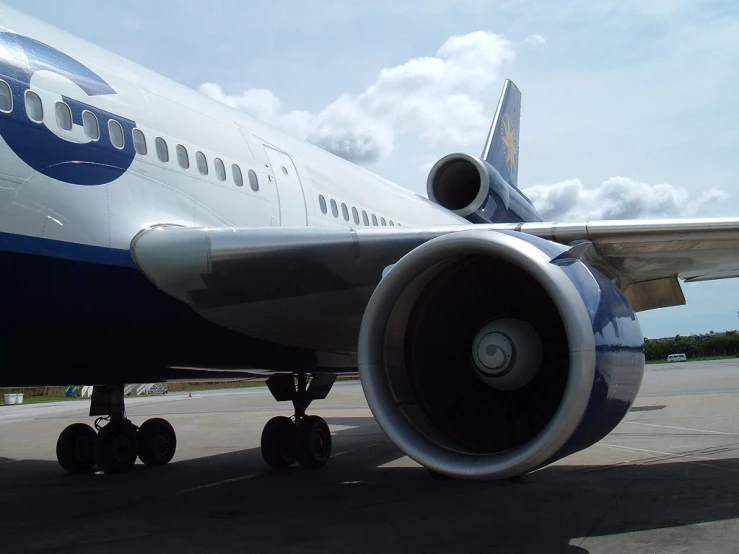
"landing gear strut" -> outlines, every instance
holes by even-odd
[[[95,423],[95,429],[86,424],[76,423],[69,426],[60,434],[56,448],[57,458],[61,466],[69,472],[77,472],[88,471],[95,466],[105,473],[117,473],[127,471],[134,465],[137,457],[146,465],[157,466],[167,464],[174,455],[176,448],[176,436],[173,428],[166,420],[159,418],[148,419],[138,428],[125,415],[124,390],[122,386],[96,386],[93,390],[90,412],[90,416],[99,416]]]
[[[276,401],[292,401],[294,408],[294,416],[290,418],[283,416],[274,417],[267,422],[261,435],[261,450],[265,462],[274,469],[284,469],[291,466],[296,460],[303,468],[312,469],[323,467],[330,457],[332,442],[329,428],[325,420],[317,416],[308,416],[305,412],[313,400],[326,398],[335,380],[335,375],[327,374],[319,374],[312,377],[309,384],[305,374],[290,375],[277,374],[270,377],[266,384]]]

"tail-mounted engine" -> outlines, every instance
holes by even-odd
[[[432,167],[427,180],[427,196],[434,202],[474,223],[494,223],[532,221],[542,221],[540,217],[530,201],[516,188],[508,184],[494,167],[486,161],[467,154],[458,153],[445,156]]]
[[[369,407],[388,437],[410,457],[437,472],[461,478],[506,478],[523,474],[597,442],[617,425],[633,401],[641,381],[644,365],[643,340],[635,315],[623,295],[610,281],[568,252],[567,247],[520,233],[480,231],[454,232],[426,243],[403,257],[383,278],[367,306],[359,338],[359,371]],[[472,168],[480,175],[477,163],[464,165],[447,164],[447,169],[472,180]],[[468,196],[446,199],[462,208],[469,206]]]

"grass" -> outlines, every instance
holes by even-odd
[[[266,386],[265,380],[246,380],[218,382],[172,382],[168,383],[168,388],[169,392],[180,392],[216,390],[226,389],[259,387]],[[336,381],[349,381],[358,380],[358,376],[349,375],[345,376],[338,376]]]
[[[241,381],[209,382],[171,382],[167,384],[168,392],[180,392],[216,390],[239,388],[249,388],[266,386],[264,380],[239,380]]]
[[[88,400],[90,399],[79,397],[66,397],[63,395],[33,396],[30,396],[24,392],[23,404],[34,404],[51,402],[66,401]],[[0,408],[1,407],[6,404],[0,404]],[[0,397],[1,400],[5,398]]]
[[[240,388],[266,387],[265,379],[254,380],[223,381],[215,382],[171,382],[167,384],[168,392],[194,392]],[[1,390],[0,394],[20,393],[24,394],[23,404],[31,404],[64,401],[90,400],[89,398],[75,397],[66,397],[64,393],[65,387],[47,387],[45,388],[17,388]],[[337,376],[337,381],[347,381],[358,380],[358,375]],[[0,400],[4,400],[1,395]]]

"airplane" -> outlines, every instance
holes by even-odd
[[[125,415],[125,383],[262,377],[277,402],[292,402],[292,417],[276,416],[265,425],[260,442],[264,461],[273,468],[325,466],[333,443],[325,420],[306,413],[312,401],[327,397],[338,374],[358,374],[369,406],[378,424],[399,449],[435,475],[464,479],[515,479],[595,443],[616,427],[637,396],[644,369],[644,341],[635,312],[685,303],[679,279],[690,282],[739,276],[739,218],[632,221],[545,222],[517,185],[521,92],[507,79],[480,157],[457,152],[441,158],[430,171],[425,198],[216,101],[4,5],[0,9],[0,310],[3,326],[0,350],[0,387],[94,384],[90,413],[96,425],[75,423],[62,431],[55,446],[58,462],[68,472],[124,472],[138,460],[153,467],[167,464],[177,451],[174,427],[161,417],[135,424]]]

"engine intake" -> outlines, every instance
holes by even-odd
[[[478,158],[462,153],[448,155],[439,160],[432,168],[427,179],[427,192],[429,199],[463,217],[469,216],[482,208],[489,196],[491,189],[497,194],[504,208],[508,210],[510,199],[509,186],[493,167]]]
[[[422,245],[401,259],[380,282],[370,301],[362,323],[359,342],[359,370],[365,394],[373,414],[390,439],[410,457],[437,472],[461,478],[505,478],[523,474],[575,450],[588,446],[615,426],[627,410],[641,381],[641,369],[624,380],[628,394],[616,406],[607,403],[598,389],[596,344],[592,303],[606,298],[625,303],[622,295],[598,295],[610,282],[596,279],[588,266],[578,261],[565,267],[549,262],[566,248],[534,237],[519,238],[516,234],[482,231],[465,231],[440,237]],[[618,363],[637,365],[632,357],[638,355],[640,332],[632,333],[636,321],[632,310],[608,312],[619,320],[622,338],[617,348],[608,351]],[[618,386],[612,375],[601,376]]]
[[[507,183],[493,166],[481,159],[464,153],[455,153],[443,157],[432,167],[427,180],[427,194],[430,200],[474,223],[500,223],[542,220],[531,202],[516,188]]]

